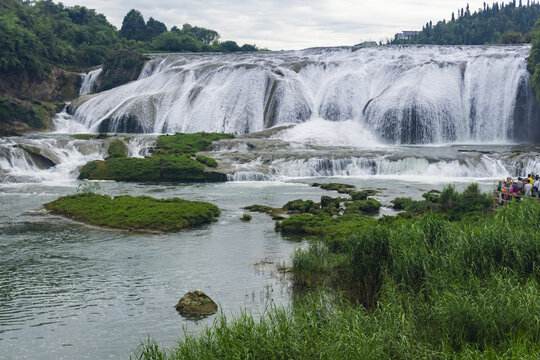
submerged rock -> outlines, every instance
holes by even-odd
[[[175,306],[175,308],[181,315],[186,316],[201,316],[214,314],[217,312],[218,308],[217,304],[201,290],[195,290],[187,293],[183,296]]]

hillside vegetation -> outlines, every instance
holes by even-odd
[[[531,32],[535,23],[540,16],[540,4],[514,0],[505,4],[496,2],[490,5],[485,2],[483,8],[475,10],[467,6],[452,14],[449,21],[445,20],[439,21],[435,24],[431,21],[424,25],[418,35],[408,40],[400,40],[396,37],[391,44],[425,44],[448,45],[470,45],[531,43]]]

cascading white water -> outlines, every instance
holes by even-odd
[[[529,75],[525,67],[530,45],[515,46],[393,46],[357,49],[353,48],[326,48],[287,52],[235,54],[190,54],[158,56],[147,62],[137,81],[105,92],[87,101],[76,109],[75,119],[90,131],[163,133],[207,131],[226,132],[240,134],[262,130],[276,125],[303,123],[319,119],[355,122],[373,135],[371,141],[398,144],[463,142],[504,142],[536,139],[539,134],[523,131],[532,122],[533,106],[528,85]]]
[[[89,161],[103,159],[107,156],[108,145],[114,138],[79,140],[68,135],[54,134],[48,135],[33,135],[28,137],[14,138],[0,138],[0,182],[69,182],[75,180],[79,174],[79,169]],[[149,136],[138,135],[127,137],[117,137],[126,143],[129,157],[142,157],[150,155],[149,150],[155,146],[156,136]],[[32,156],[32,152],[39,154],[37,159]],[[39,161],[42,156],[45,163]]]
[[[91,160],[102,159],[105,154],[103,147],[100,143],[95,141],[79,140],[67,137],[31,137],[22,139],[10,138],[0,138],[0,182],[8,181],[23,182],[60,182],[71,181],[77,178],[79,168]],[[30,148],[40,153],[51,165],[44,167],[34,160],[29,152],[23,149]]]
[[[253,162],[239,166],[235,172],[227,177],[231,181],[258,181],[281,180],[291,178],[315,177],[352,176],[386,176],[408,178],[438,179],[443,180],[465,178],[498,178],[503,179],[509,176],[515,176],[540,173],[540,158],[530,159],[523,163],[506,161],[495,156],[485,155],[479,158],[469,158],[464,161],[450,160],[429,161],[422,158],[409,157],[401,159],[392,159],[387,156],[371,157],[356,157],[335,159],[318,157],[297,159],[278,159],[271,162],[262,172],[254,169],[261,169],[261,162],[259,158]]]
[[[79,91],[79,95],[89,94],[90,93],[94,92],[94,84],[97,79],[101,73],[102,72],[102,68],[101,68],[94,70],[87,73],[80,74],[82,78],[82,83]]]

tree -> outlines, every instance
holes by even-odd
[[[145,40],[151,40],[157,36],[167,31],[167,28],[165,24],[150,17],[146,24],[145,29]]]
[[[196,39],[206,44],[210,44],[218,40],[220,36],[216,31],[207,29],[202,27],[193,26],[187,23],[183,25],[182,30],[179,30],[181,34],[191,36]]]
[[[145,39],[145,31],[146,29],[144,19],[142,15],[138,10],[132,9],[126,15],[123,20],[122,27],[119,35],[127,39],[138,40],[140,41]]]
[[[502,34],[499,42],[502,44],[515,44],[522,43],[522,34],[513,30],[509,30]]]
[[[240,47],[238,45],[235,41],[225,41],[220,44],[219,50],[223,52],[233,52],[240,51]]]
[[[240,51],[256,51],[258,50],[256,46],[254,45],[248,44],[244,44],[240,49]]]

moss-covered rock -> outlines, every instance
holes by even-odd
[[[322,184],[318,183],[314,183],[313,182],[312,187],[319,187],[326,190],[333,191],[337,191],[338,193],[349,194],[355,191],[356,190],[356,186],[348,184],[334,183],[326,183]]]
[[[49,127],[49,121],[57,111],[61,105],[54,103],[35,101],[32,102],[19,100],[11,97],[0,96],[0,136],[14,135],[24,131],[35,130],[47,130]]]
[[[364,200],[356,200],[348,204],[347,202],[345,212],[348,213],[356,213],[360,212],[361,213],[370,214],[377,213],[381,206],[380,202],[375,199],[372,198]]]
[[[220,210],[213,204],[202,202],[184,200],[179,198],[163,199],[157,199],[146,196],[133,197],[127,195],[117,196],[113,198],[109,196],[91,193],[83,193],[72,195],[64,196],[52,202],[45,204],[45,208],[55,214],[62,215],[72,219],[93,225],[131,230],[177,231],[213,221],[220,215]]]
[[[276,222],[275,227],[276,231],[279,231],[284,234],[318,235],[319,236],[329,235],[338,232],[345,232],[349,233],[358,229],[360,225],[366,222],[372,223],[372,219],[359,213],[342,215],[335,217],[323,212],[322,214],[316,215],[305,214],[293,216]]]
[[[214,141],[222,139],[231,139],[235,136],[231,134],[213,133],[199,132],[201,133],[179,133],[172,135],[162,135],[158,137],[156,148],[157,155],[164,152],[168,154],[194,154],[194,153],[207,150],[211,143]]]
[[[229,134],[204,133],[188,134],[164,135],[158,137],[157,146],[151,157],[147,158],[126,158],[127,148],[124,142],[120,140],[112,141],[109,148],[109,158],[104,161],[98,160],[87,163],[80,171],[79,179],[148,182],[221,182],[227,181],[227,175],[214,170],[208,171],[205,165],[212,167],[217,165],[216,160],[205,156],[192,157],[194,152],[205,150],[214,140],[234,137]]]
[[[119,50],[115,50],[108,55],[104,62],[102,71],[96,80],[95,85],[96,92],[107,90],[127,83],[137,79],[142,69],[147,57],[142,54],[124,49]]]
[[[188,293],[183,296],[175,306],[175,309],[182,315],[189,318],[195,318],[202,317],[208,315],[215,314],[218,309],[218,305],[209,297],[203,292],[199,290],[195,290]]]
[[[396,198],[390,202],[393,204],[393,209],[398,210],[403,210],[410,204],[414,201],[410,198],[406,197],[398,197],[400,198]]]
[[[165,182],[184,181],[188,182],[197,181],[205,181],[205,166],[187,156],[162,156],[164,157],[140,158],[113,158],[105,160],[99,160],[93,161],[85,165],[80,172],[79,179],[102,180],[131,181],[140,182]]]
[[[105,139],[112,136],[104,133],[99,133],[101,134],[75,134],[69,135],[73,138],[78,140],[82,140],[101,139]]]
[[[239,219],[244,222],[248,222],[252,220],[252,216],[250,214],[244,213],[243,213],[242,217]]]
[[[284,218],[285,211],[281,208],[273,208],[269,206],[254,204],[256,205],[245,206],[247,207],[243,208],[249,211],[256,212],[265,213],[269,215],[275,220],[279,220]]]
[[[217,161],[215,159],[202,155],[197,155],[196,158],[196,160],[205,165],[212,168],[216,168],[218,165]]]
[[[293,213],[320,213],[320,205],[315,203],[311,200],[306,200],[298,199],[289,202],[285,204],[282,208],[290,214]]]
[[[123,158],[127,157],[128,153],[128,148],[126,144],[121,140],[119,139],[115,139],[109,144],[108,151],[108,158]]]
[[[56,165],[53,161],[46,157],[41,154],[41,150],[38,148],[31,146],[19,145],[19,147],[26,151],[28,154],[32,159],[37,166],[42,169],[48,169],[52,167],[57,166]]]

